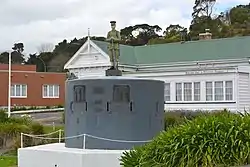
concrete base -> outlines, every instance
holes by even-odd
[[[120,167],[120,162],[119,160],[122,154],[126,150],[94,150],[84,149],[66,148],[64,143],[54,143],[56,144],[51,144],[32,147],[22,148],[18,149],[18,167],[102,167],[106,166],[111,167]]]
[[[122,71],[115,69],[110,69],[106,70],[106,76],[122,76]]]

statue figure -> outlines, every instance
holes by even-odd
[[[115,29],[116,27],[116,21],[110,21],[112,30],[108,32],[106,41],[110,42],[109,43],[108,48],[109,54],[111,65],[111,69],[118,69],[118,65],[119,59],[120,54],[119,43],[121,40],[120,32]]]

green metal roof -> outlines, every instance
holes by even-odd
[[[250,35],[245,37],[240,37],[217,39],[208,40],[192,41],[188,41],[184,43],[179,42],[177,43],[160,44],[143,46],[136,46],[136,47],[124,45],[120,45],[120,60],[121,64],[139,65],[146,64],[161,64],[175,62],[200,61],[208,60],[231,59],[243,58],[250,57]],[[107,48],[108,42],[93,41],[102,49],[107,53]]]
[[[120,60],[121,64],[133,65],[137,63],[136,58],[134,52],[135,51],[133,46],[124,45],[120,45]],[[106,53],[108,54],[108,48],[107,50],[108,42],[92,40],[92,41]]]

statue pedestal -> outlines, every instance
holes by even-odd
[[[22,148],[18,148],[18,167],[71,167],[69,166],[76,167],[101,167],[105,166],[112,167],[120,167],[120,162],[119,160],[124,152],[129,150],[116,150],[88,149],[66,148],[64,143],[54,143],[52,144],[42,145],[38,146]]]
[[[109,69],[107,70],[106,71],[106,76],[122,76],[122,71],[121,71],[117,69]]]

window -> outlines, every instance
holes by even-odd
[[[206,82],[206,101],[213,101],[213,83],[211,82]]]
[[[176,83],[176,101],[182,101],[182,83]]]
[[[26,98],[27,96],[27,85],[23,84],[13,84],[15,85],[11,85],[11,97],[22,97]]]
[[[206,82],[206,100],[209,101],[228,101],[233,100],[233,82],[231,81],[217,81],[213,82]]]
[[[194,101],[200,101],[200,82],[194,82]]]
[[[215,99],[214,97],[215,101],[220,101],[224,100],[224,96],[223,85],[223,81],[216,81],[214,84],[214,91]]]
[[[233,85],[232,81],[226,81],[225,84],[225,96],[226,100],[233,100]]]
[[[129,103],[130,101],[130,87],[127,85],[114,85],[113,90],[113,101],[118,103],[125,102]]]
[[[170,83],[165,83],[165,88],[164,97],[164,101],[170,101]]]
[[[184,83],[184,101],[192,101],[192,83],[191,82],[189,83]]]
[[[75,85],[74,88],[74,102],[82,102],[86,101],[86,99],[85,86],[83,85]]]
[[[201,97],[200,90],[200,82],[187,82],[183,83],[176,83],[176,101],[200,101],[200,95]]]
[[[43,98],[59,98],[59,85],[43,85]]]

